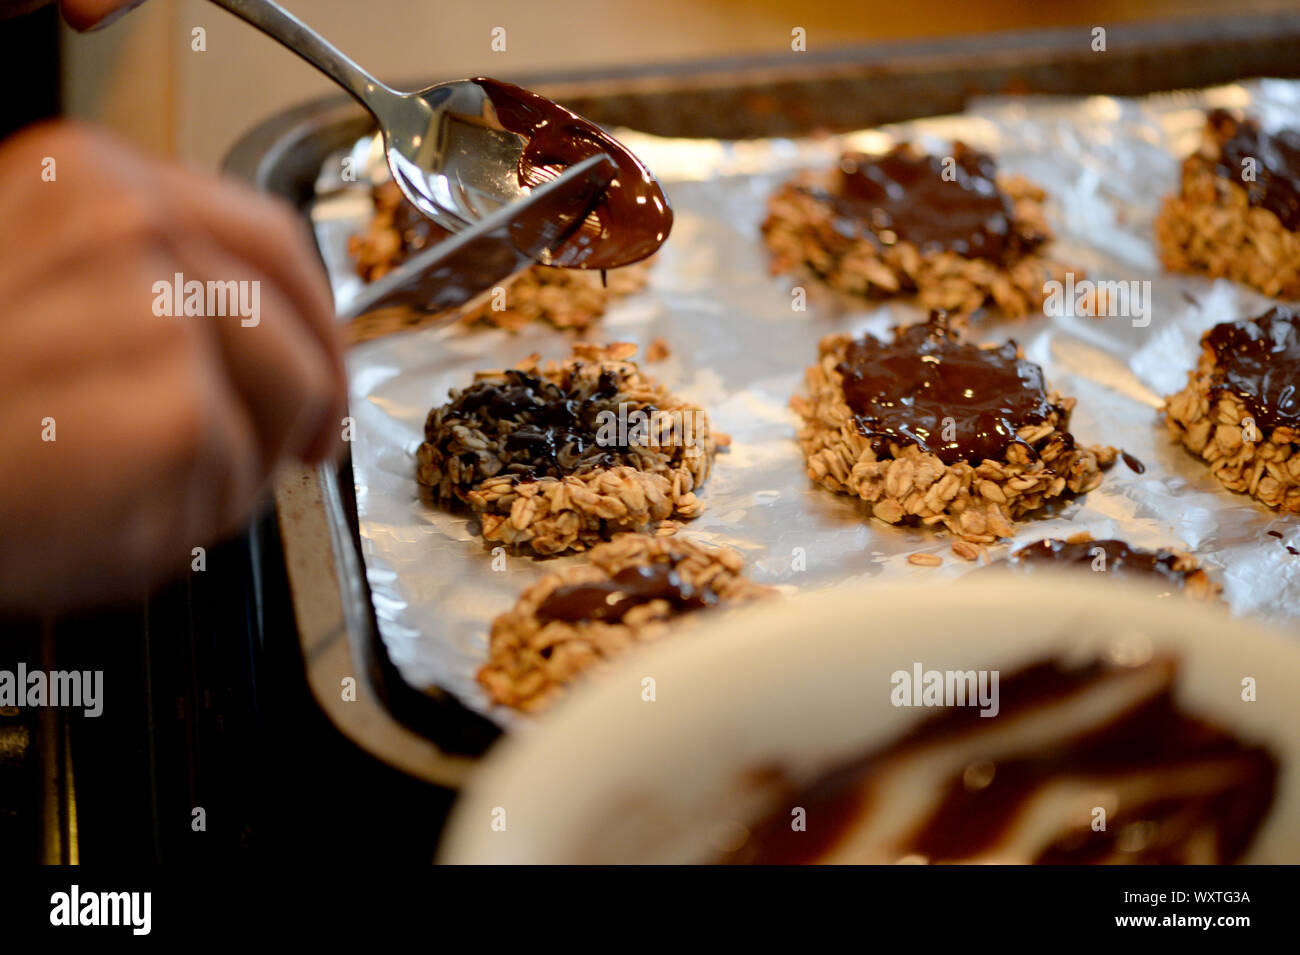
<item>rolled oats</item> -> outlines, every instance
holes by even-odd
[[[584,550],[616,533],[634,531],[657,532],[669,519],[690,520],[702,513],[704,505],[695,492],[707,481],[718,446],[703,410],[674,396],[629,361],[637,346],[621,342],[603,347],[579,342],[571,359],[539,365],[535,355],[513,370],[479,372],[471,388],[453,391],[449,402],[430,411],[417,457],[417,479],[442,506],[463,503],[478,517],[484,540],[543,555]],[[645,422],[639,433],[626,425]]]
[[[1188,385],[1165,400],[1164,421],[1172,437],[1208,464],[1212,475],[1228,490],[1250,495],[1269,507],[1292,513],[1300,513],[1300,430],[1291,425],[1260,420],[1247,407],[1246,401],[1261,399],[1263,395],[1244,395],[1225,385],[1225,369],[1212,342],[1216,333],[1233,330],[1256,336],[1262,348],[1281,334],[1283,322],[1291,324],[1292,343],[1300,336],[1300,317],[1278,308],[1254,321],[1221,324],[1205,333],[1197,369],[1188,373]],[[1289,370],[1278,368],[1269,386],[1276,388],[1294,387],[1300,376],[1294,363]],[[1260,327],[1260,322],[1268,322],[1268,331]],[[1232,353],[1241,351],[1239,342]]]
[[[833,180],[824,173],[802,173],[779,189],[769,200],[762,231],[771,255],[772,274],[806,271],[840,292],[869,299],[915,295],[918,304],[927,310],[941,309],[962,317],[986,306],[1011,318],[1041,312],[1048,293],[1044,284],[1053,281],[1064,283],[1067,272],[1082,278],[1084,270],[1056,262],[1042,254],[1039,248],[1052,237],[1044,216],[1044,191],[1021,176],[997,176],[996,185],[1012,204],[1011,238],[1019,239],[1025,251],[1002,262],[948,250],[924,250],[902,238],[887,245],[867,235],[839,228],[835,211],[827,196]],[[975,152],[956,142],[953,153],[956,160]]]
[[[840,367],[853,340],[846,334],[823,337],[819,345],[819,361],[805,372],[806,396],[795,396],[790,405],[803,421],[797,436],[810,478],[830,490],[864,500],[872,516],[890,524],[913,523],[929,526],[941,524],[964,542],[986,544],[1013,535],[1016,521],[1066,494],[1083,494],[1099,485],[1103,470],[1115,462],[1118,452],[1109,446],[1078,447],[1067,429],[1072,400],[1049,391],[1047,420],[1018,429],[1019,442],[1008,445],[1003,460],[944,462],[940,457],[906,441],[887,440],[885,448],[865,438],[847,399]]]
[[[523,592],[514,607],[493,621],[489,643],[489,659],[479,671],[478,680],[496,702],[527,711],[541,710],[561,695],[568,684],[592,668],[669,632],[671,618],[684,611],[667,596],[646,593],[617,619],[553,617],[546,613],[549,603],[589,584],[600,589],[602,607],[618,595],[620,575],[630,570],[670,568],[679,592],[709,598],[698,603],[739,604],[773,593],[744,576],[742,556],[730,548],[705,546],[685,538],[624,534],[589,551],[584,562],[549,575]]]
[[[1171,271],[1203,274],[1238,281],[1273,297],[1292,299],[1300,297],[1300,234],[1287,226],[1274,212],[1253,202],[1248,183],[1259,182],[1262,172],[1252,180],[1244,180],[1240,169],[1232,179],[1221,174],[1224,147],[1246,122],[1219,110],[1209,115],[1201,148],[1183,160],[1179,193],[1165,199],[1155,223],[1157,245],[1163,266]]]

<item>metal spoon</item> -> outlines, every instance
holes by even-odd
[[[379,82],[289,12],[270,0],[211,0],[218,5],[256,27],[321,70],[351,94],[374,116],[382,132],[387,162],[395,180],[408,200],[446,230],[457,233],[530,192],[520,181],[520,160],[527,142],[524,137],[501,126],[485,89],[473,80],[446,82],[410,94],[396,91]]]

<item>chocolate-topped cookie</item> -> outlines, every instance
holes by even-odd
[[[796,187],[828,204],[834,211],[833,226],[842,234],[872,239],[882,251],[906,241],[923,253],[950,251],[969,259],[983,259],[1008,267],[1038,247],[1049,237],[1044,230],[1018,229],[1013,201],[997,184],[995,161],[988,155],[960,146],[953,157],[936,157],[899,146],[880,156],[846,152],[828,188]]]
[[[1041,368],[1023,358],[1014,340],[992,348],[962,342],[940,317],[930,321],[897,330],[892,341],[885,342],[869,335],[846,344],[843,358],[837,365],[845,397],[861,433],[871,439],[876,454],[887,453],[889,443],[910,443],[950,465],[962,460],[976,463],[1003,458],[1010,443],[1023,443],[1018,431],[1067,413],[1049,399]]]
[[[1180,191],[1165,200],[1155,224],[1157,245],[1164,266],[1172,271],[1198,273],[1227,278],[1252,286],[1270,296],[1286,298],[1300,297],[1300,129],[1267,131],[1255,120],[1220,109],[1208,113],[1201,147],[1182,162]]]
[[[1229,490],[1248,493],[1270,507],[1300,513],[1300,314],[1279,305],[1259,317],[1216,325],[1202,336],[1202,350],[1197,369],[1189,373],[1187,387],[1166,399],[1165,421],[1173,437],[1209,464],[1213,475]]]
[[[1004,560],[988,565],[995,568],[1005,568],[1020,573],[1032,573],[1038,569],[1071,568],[1109,574],[1160,586],[1165,593],[1180,592],[1199,598],[1212,598],[1221,590],[1200,567],[1199,562],[1192,556],[1182,552],[1163,548],[1154,551],[1134,547],[1123,541],[1114,539],[1097,540],[1085,533],[1065,540],[1048,538],[1027,545],[1013,552]]]
[[[417,451],[417,479],[441,505],[467,504],[479,519],[485,539],[544,554],[582,550],[617,532],[655,530],[671,519],[692,519],[704,509],[694,492],[707,479],[717,447],[729,440],[712,432],[703,410],[672,395],[665,387],[645,376],[630,359],[637,346],[621,343],[604,347],[575,343],[573,358],[540,366],[535,356],[514,369],[480,372],[469,387],[453,391],[447,402],[428,413],[424,441]]]
[[[985,543],[1013,534],[1013,522],[1066,493],[1084,493],[1100,483],[1101,469],[1115,462],[1117,451],[1108,447],[1079,448],[1067,428],[1074,401],[1049,389],[1038,366],[1026,360],[1014,342],[980,347],[963,341],[949,328],[946,317],[937,312],[926,323],[896,330],[892,341],[832,334],[820,342],[820,361],[806,372],[807,397],[795,396],[791,405],[804,421],[798,436],[812,479],[830,490],[859,497],[870,505],[872,515],[890,523],[942,524],[968,542]]]
[[[966,314],[989,304],[1010,317],[1040,311],[1046,298],[1045,281],[1062,280],[1067,269],[1041,256],[1051,237],[1043,212],[1044,192],[1022,178],[998,176],[993,157],[957,142],[950,156],[930,155],[905,142],[880,155],[847,152],[829,173],[804,173],[787,182],[770,200],[762,231],[771,252],[774,273],[802,267],[840,291],[871,298],[916,294],[921,305]]]
[[[751,582],[743,573],[743,558],[731,548],[705,546],[684,538],[626,534],[590,550],[584,561],[551,574],[524,591],[513,608],[493,621],[490,639],[490,657],[477,676],[495,702],[532,712],[545,706],[562,693],[565,686],[589,668],[666,634],[675,619],[698,611],[733,606],[770,594],[770,589]]]

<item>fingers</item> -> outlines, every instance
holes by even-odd
[[[76,30],[81,31],[107,26],[141,4],[144,0],[60,0],[59,6],[65,21]]]
[[[186,281],[257,281],[261,305],[256,327],[220,317],[210,319],[231,334],[220,336],[225,359],[238,362],[231,379],[254,409],[266,409],[275,416],[266,425],[264,448],[269,468],[280,454],[291,454],[313,462],[330,456],[339,446],[340,421],[346,410],[347,385],[332,295],[309,232],[288,205],[258,194],[240,184],[141,156],[93,130],[77,129],[67,134],[96,155],[95,167],[86,174],[101,177],[100,188],[116,183],[130,183],[130,195],[119,199],[123,207],[113,232],[150,230],[176,254],[184,250]],[[314,433],[300,436],[285,404],[297,397],[310,403],[301,412],[315,423]],[[325,369],[325,395],[323,410],[319,381],[305,386],[307,360]],[[277,326],[259,335],[260,325]],[[171,282],[170,271],[156,277]],[[277,379],[281,387],[271,393]]]
[[[340,420],[346,408],[347,384],[331,291],[307,229],[288,207],[230,182],[205,178],[200,187],[182,170],[168,168],[164,175],[170,206],[175,209],[181,234],[201,234],[220,245],[228,255],[250,264],[266,276],[272,300],[280,304],[263,312],[270,320],[290,322],[298,327],[283,333],[295,337],[304,331],[314,342],[326,368],[331,398],[327,410],[318,416],[321,426],[302,454],[308,460],[318,460],[330,454],[336,445]],[[267,335],[268,344],[278,333]]]
[[[271,274],[290,297],[328,352],[338,357],[341,372],[341,346],[328,281],[307,227],[286,203],[268,198],[230,180],[207,177],[196,183],[191,173],[174,167],[165,167],[166,187],[175,203],[178,217],[194,216],[187,224],[202,227],[205,233],[239,257],[253,262]]]
[[[332,356],[297,314],[296,306],[284,288],[264,272],[235,258],[206,238],[179,241],[174,248],[187,280],[256,283],[260,316],[255,325],[231,316],[199,319],[201,332],[209,336],[236,401],[241,401],[256,428],[263,467],[268,470],[284,457],[307,458],[320,444],[320,436],[336,434],[342,401]],[[196,319],[181,317],[161,320],[186,322]]]
[[[292,456],[318,460],[338,445],[347,389],[329,289],[308,233],[288,207],[208,176],[168,166],[74,123],[53,123],[29,129],[0,145],[0,232],[9,241],[0,260],[0,432],[9,435],[10,454],[0,455],[0,527],[13,546],[0,549],[0,604],[78,603],[127,592],[134,585],[172,573],[189,549],[236,530],[255,504],[276,461]],[[57,177],[30,186],[46,157],[57,161]],[[93,17],[110,5],[90,6],[77,7]]]
[[[17,259],[32,259],[17,271],[30,277],[40,271],[54,287],[67,284],[66,275],[84,271],[88,253],[95,262],[125,257],[124,266],[138,260],[142,248],[158,249],[163,264],[118,312],[128,325],[109,329],[102,321],[77,331],[85,316],[74,311],[62,316],[70,334],[104,340],[94,354],[121,351],[142,331],[160,322],[201,323],[222,331],[210,339],[228,368],[231,384],[254,415],[269,415],[258,427],[267,469],[289,454],[312,462],[330,456],[339,446],[340,422],[346,411],[346,380],[330,291],[308,233],[288,207],[233,183],[171,165],[137,153],[98,131],[70,124],[45,127],[43,142],[27,142],[20,153],[51,151],[61,157],[60,189],[77,189],[77,198],[100,213],[68,217],[36,215],[38,233],[33,242],[12,250]],[[157,317],[151,313],[154,281],[170,285],[179,270],[184,281],[232,283],[257,294],[259,314],[247,322],[228,307],[225,315]],[[14,162],[12,152],[5,153],[6,164]]]

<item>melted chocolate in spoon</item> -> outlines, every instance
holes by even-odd
[[[605,153],[618,165],[618,175],[581,227],[553,254],[548,264],[572,268],[606,269],[634,263],[654,253],[668,237],[674,216],[664,191],[646,167],[623,146],[590,121],[537,94],[511,84],[480,77],[473,80],[487,92],[502,126],[528,141],[518,167],[519,184],[531,188],[558,177],[565,168],[593,155]]]

